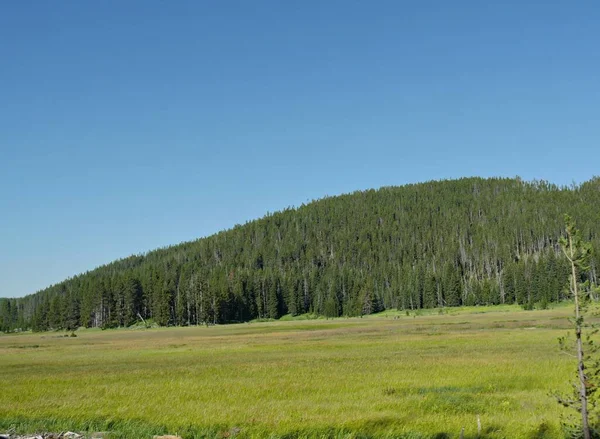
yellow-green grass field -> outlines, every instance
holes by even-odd
[[[437,310],[408,316],[403,312],[388,312],[366,318],[295,320],[202,327],[168,328],[142,330],[79,330],[74,338],[55,332],[0,336],[0,433],[11,428],[24,434],[39,431],[106,431],[110,437],[142,438],[165,432],[185,437],[292,438],[334,437],[339,438],[458,438],[463,426],[465,439],[477,437],[477,418],[481,424],[481,438],[561,438],[560,417],[564,410],[549,393],[558,390],[567,391],[576,372],[573,358],[559,353],[557,338],[566,333],[571,307],[563,305],[550,310],[524,311],[515,306],[453,309],[439,315]]]

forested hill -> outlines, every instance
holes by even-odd
[[[584,234],[600,250],[600,178],[566,189],[543,182],[528,183],[517,179],[464,178],[364,191],[320,200],[297,208],[279,212],[206,238],[123,259],[72,278],[27,297],[0,301],[0,325],[3,330],[32,328],[38,330],[92,326],[113,327],[130,325],[141,317],[165,325],[235,322],[312,312],[328,316],[368,314],[389,308],[411,309],[474,304],[518,303],[528,306],[564,299],[568,272],[557,243],[564,227],[563,214],[571,214]],[[581,275],[595,282],[600,259],[597,252],[590,271]]]

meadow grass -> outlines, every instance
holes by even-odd
[[[10,429],[21,432],[73,430],[111,432],[111,437],[149,437],[153,434],[178,433],[184,437],[295,438],[337,437],[342,438],[456,438],[464,426],[466,439],[477,437],[477,416],[481,422],[483,438],[561,438],[559,420],[562,410],[549,392],[568,389],[575,372],[573,359],[558,352],[557,338],[565,334],[571,309],[567,305],[540,311],[523,311],[513,305],[495,308],[470,308],[424,311],[419,314],[391,311],[363,318],[310,319],[203,327],[163,328],[144,330],[78,330],[78,337],[64,337],[64,333],[21,334],[0,336],[0,431]]]

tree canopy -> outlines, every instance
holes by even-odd
[[[559,238],[564,232],[563,213],[571,213],[585,238],[600,249],[600,177],[572,187],[560,187],[543,181],[525,182],[518,178],[467,178],[361,191],[318,200],[294,209],[290,208],[201,239],[125,258],[76,276],[20,299],[0,299],[0,329],[71,329],[80,326],[114,327],[131,325],[137,318],[152,319],[160,325],[180,325],[238,322],[259,318],[278,318],[286,314],[298,315],[309,312],[329,316],[357,316],[392,308],[411,309],[466,305],[516,303],[529,307],[566,299],[569,268],[560,253]],[[600,258],[594,255],[589,269],[579,275],[596,283]]]

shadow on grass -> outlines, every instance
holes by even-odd
[[[357,423],[348,427],[302,428],[279,434],[275,434],[267,430],[257,430],[255,426],[247,430],[243,425],[237,426],[216,425],[205,427],[190,424],[174,426],[156,425],[137,419],[78,419],[74,417],[34,419],[23,417],[0,418],[0,433],[11,430],[18,434],[28,434],[48,432],[76,431],[89,435],[95,432],[104,432],[105,439],[122,439],[151,438],[156,435],[176,434],[184,439],[243,439],[250,438],[287,439],[456,439],[460,438],[460,431],[428,434],[402,431],[402,425],[399,419],[391,417],[378,418]],[[492,439],[506,436],[500,426],[489,426],[478,435],[464,433],[463,439]],[[529,439],[546,439],[555,438],[557,433],[547,424],[543,423],[524,438]]]

